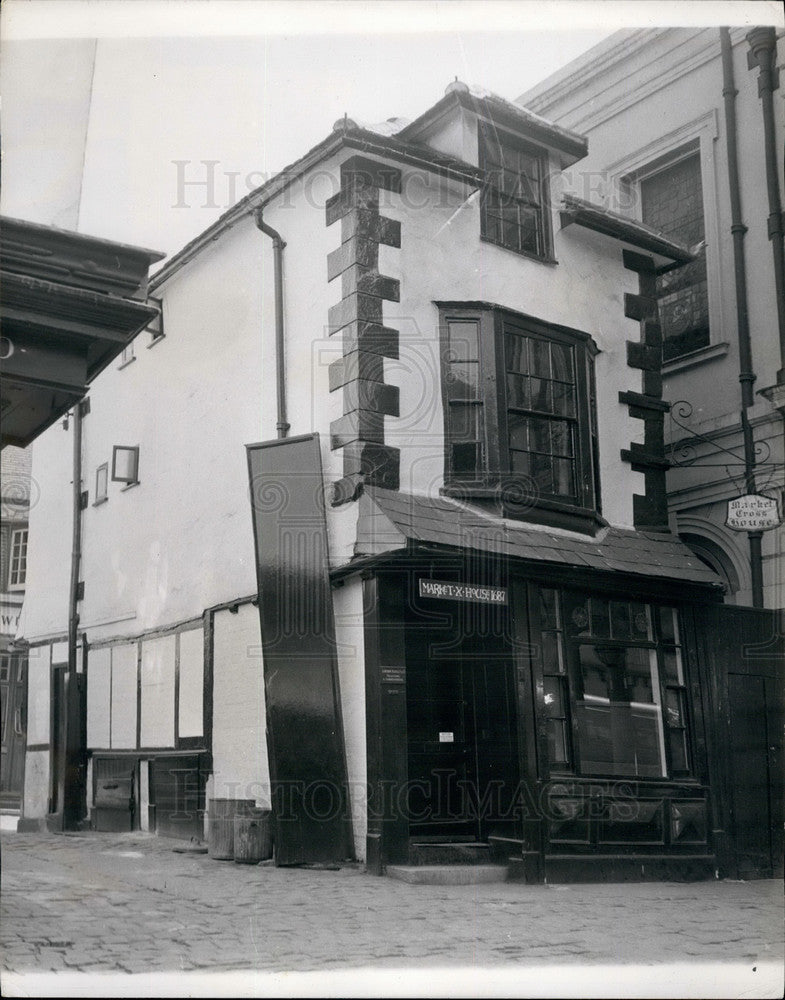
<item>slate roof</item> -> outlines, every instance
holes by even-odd
[[[698,559],[690,549],[670,533],[639,531],[614,527],[605,528],[594,538],[529,525],[490,514],[450,498],[399,493],[375,487],[366,487],[364,495],[360,498],[361,514],[358,525],[357,554],[375,554],[404,546],[406,540],[486,551],[525,560],[674,580],[687,583],[722,586],[720,579]]]
[[[569,194],[565,194],[562,199],[562,208],[561,212],[562,226],[575,223],[598,232],[627,242],[640,248],[660,255],[681,264],[695,260],[695,255],[689,248],[640,222],[613,212],[606,208]]]
[[[449,88],[445,96],[398,132],[399,137],[406,140],[417,137],[451,107],[458,105],[490,118],[498,124],[528,132],[533,139],[543,142],[562,152],[562,167],[567,166],[586,156],[588,151],[588,141],[585,136],[549,120],[486,89],[474,86],[459,85],[455,88]]]

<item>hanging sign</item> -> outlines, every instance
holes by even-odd
[[[757,494],[747,494],[729,501],[726,519],[726,525],[733,530],[742,531],[755,531],[766,530],[780,526],[781,520],[776,499]]]
[[[499,605],[507,605],[507,589],[505,588],[457,584],[420,578],[419,583],[419,597],[426,597],[447,599]]]

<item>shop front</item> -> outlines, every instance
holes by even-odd
[[[694,609],[716,602],[717,589],[706,570],[672,538],[608,528],[600,542],[466,514],[448,501],[407,498],[372,490],[378,521],[366,521],[366,530],[392,524],[408,541],[365,573],[365,648],[369,793],[368,859],[371,866],[493,860],[509,863],[511,876],[534,882],[602,878],[693,878],[714,875],[716,859],[712,836],[712,799],[707,751],[706,702],[709,686]]]

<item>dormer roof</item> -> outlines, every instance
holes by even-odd
[[[568,167],[588,154],[588,140],[584,136],[556,124],[490,91],[456,81],[449,86],[443,98],[410,123],[397,132],[397,137],[403,141],[426,142],[429,131],[459,109],[469,110],[501,127],[508,128],[537,144],[545,146],[557,153],[561,168]]]

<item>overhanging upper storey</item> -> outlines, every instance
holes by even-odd
[[[2,275],[2,380],[1,412],[3,445],[25,446],[83,397],[89,384],[158,313],[157,308],[147,302],[148,273],[150,265],[164,256],[160,253],[15,219],[2,220],[2,249],[0,260]]]

